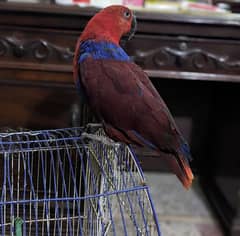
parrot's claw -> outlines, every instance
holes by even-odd
[[[84,132],[81,135],[81,137],[87,139],[99,142],[103,144],[113,146],[117,145],[117,143],[116,143],[110,139],[104,136],[102,136],[95,134],[91,134]]]
[[[103,125],[100,123],[88,123],[85,127],[85,132],[90,133],[94,133],[98,130],[103,128]]]

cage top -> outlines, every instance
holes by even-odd
[[[132,231],[139,235],[160,235],[160,231],[157,218],[147,186],[140,165],[131,147],[113,141],[106,137],[104,131],[98,126],[92,127],[80,127],[50,130],[30,131],[23,130],[19,131],[9,130],[0,134],[0,164],[2,168],[0,175],[0,190],[1,194],[0,207],[0,235],[9,235],[18,229],[22,231],[21,235],[54,235],[58,233],[64,235],[132,235]]]
[[[67,128],[47,130],[25,131],[27,130],[20,131],[8,130],[0,133],[0,153],[5,152],[16,152],[24,150],[25,151],[32,151],[36,149],[45,149],[51,147],[55,147],[59,148],[63,146],[70,146],[77,142],[81,140],[83,143],[83,138],[82,133],[86,130],[82,127],[76,127],[72,128]]]
[[[82,134],[80,133],[83,132],[84,128],[82,127],[74,127],[72,128],[64,128],[56,129],[38,130],[28,130],[24,129],[14,130],[9,128],[3,129],[0,132],[0,141],[5,141],[8,139],[19,136],[20,137],[28,136],[35,137],[43,137],[43,135],[49,135],[49,134],[54,136],[65,135],[69,136]]]

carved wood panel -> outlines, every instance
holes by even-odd
[[[20,29],[4,28],[0,28],[0,67],[1,71],[4,76],[1,77],[1,81],[5,80],[8,81],[12,80],[21,82],[25,81],[37,82],[44,84],[53,82],[56,84],[73,84],[72,73],[72,63],[75,47],[75,45],[79,32],[73,32],[45,29],[36,29],[18,28]]]
[[[134,39],[125,45],[126,50],[136,63],[143,67],[143,69],[150,71],[158,71],[181,72],[210,73],[222,75],[224,74],[238,76],[240,69],[240,56],[238,52],[238,47],[240,50],[240,42],[232,40],[222,40],[182,37],[152,36],[136,35]],[[69,73],[72,72],[72,62],[75,45],[79,32],[73,32],[40,30],[36,31],[32,30],[25,30],[13,31],[9,29],[2,31],[2,33],[0,28],[0,68],[10,68],[31,70],[54,71],[56,72],[61,71]]]
[[[36,39],[30,39],[32,40],[26,39],[20,40],[16,37],[12,36],[0,36],[0,57],[4,58],[5,57],[12,57],[16,59],[19,58],[27,58],[36,61],[41,62],[45,62],[53,60],[51,59],[56,59],[60,62],[71,63],[74,54],[73,50],[69,47],[62,47],[54,44],[42,38]]]
[[[74,53],[76,40],[78,35],[73,32],[64,32],[44,30],[40,30],[36,31],[32,30],[21,30],[13,31],[10,29],[4,30],[4,31],[0,29],[0,62],[3,63],[5,62],[10,63],[16,63],[16,64],[21,62],[26,63],[38,64],[40,66],[41,64],[54,65],[72,65],[72,61]]]
[[[181,71],[194,72],[224,74],[234,74],[238,75],[240,71],[240,54],[238,53],[240,49],[240,43],[237,41],[230,40],[198,39],[185,37],[143,36],[138,35],[134,41],[128,43],[127,48],[136,63],[140,64],[145,70],[158,70]]]

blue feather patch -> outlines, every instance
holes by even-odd
[[[130,61],[130,59],[129,57],[123,49],[119,46],[113,43],[104,41],[97,42],[92,40],[90,40],[83,42],[80,46],[80,54],[78,62],[79,63],[83,62],[86,58],[91,57],[95,59],[112,59],[122,61]]]
[[[149,141],[144,138],[144,137],[134,130],[131,130],[140,141],[146,146],[153,149],[157,149],[157,147]]]
[[[187,159],[187,160],[191,161],[192,159],[189,146],[188,145],[186,142],[183,142],[181,146],[181,151]]]

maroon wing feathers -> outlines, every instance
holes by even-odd
[[[81,81],[86,93],[90,105],[105,125],[105,129],[108,135],[115,140],[133,144],[144,145],[143,140],[139,139],[136,133],[155,146],[161,152],[172,154],[166,159],[169,165],[182,182],[186,188],[190,187],[193,177],[192,173],[188,165],[188,163],[182,155],[180,149],[183,139],[177,129],[174,121],[166,105],[144,72],[137,66],[133,63],[110,60],[95,60],[88,58],[80,64],[81,77]]]
[[[175,132],[171,127],[168,110],[166,110],[166,106],[155,89],[148,80],[148,78],[141,79],[140,72],[136,73],[136,65],[132,63],[118,62],[109,60],[106,62],[103,60],[94,60],[90,58],[81,64],[81,75],[82,81],[86,89],[88,95],[90,104],[93,108],[104,121],[106,123],[125,131],[126,133],[134,129],[136,131],[146,139],[155,144],[161,149],[172,151],[179,145],[176,141]]]

